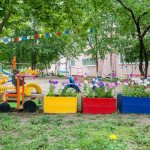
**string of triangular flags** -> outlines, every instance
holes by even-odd
[[[10,42],[15,42],[16,43],[20,41],[24,41],[32,39],[38,39],[43,37],[48,38],[52,37],[52,34],[50,33],[40,34],[36,33],[36,34],[30,36],[26,36],[24,35],[20,37],[16,37],[12,38],[6,37],[6,36],[2,38],[1,36],[0,41],[0,43],[5,43],[6,44]],[[66,30],[63,34],[67,34],[65,35],[70,34],[71,34],[71,31],[70,30]],[[60,32],[56,32],[56,36],[58,37],[62,35],[62,33]],[[93,33],[94,32],[94,28],[92,28],[88,30],[88,32]]]

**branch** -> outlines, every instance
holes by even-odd
[[[92,43],[91,43],[89,38],[87,38],[88,43],[89,41],[89,45],[92,49],[93,48]]]
[[[0,24],[0,34],[2,32],[3,28],[4,27],[6,22],[7,22],[11,15],[11,12],[9,12],[9,13],[5,15],[1,23]]]
[[[124,28],[125,29],[126,29],[129,23],[131,18],[129,18],[127,23]]]
[[[142,35],[143,38],[150,29],[150,24],[144,31]]]
[[[121,1],[123,0],[117,0],[124,8],[125,9],[130,12],[133,20],[136,26],[139,38],[141,35],[141,30],[140,29],[139,22],[136,20],[133,10],[124,5],[125,4]],[[144,15],[145,15],[145,14],[144,13]]]
[[[125,9],[129,11],[130,12],[135,23],[136,25],[137,22],[135,18],[135,16],[132,10],[126,6],[124,4],[122,1],[123,0],[117,0],[124,8]]]
[[[148,14],[148,12],[144,12],[140,17],[138,17],[137,21],[139,22],[141,18],[147,14]]]

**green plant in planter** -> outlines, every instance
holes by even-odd
[[[150,97],[150,92],[146,91],[145,90],[144,86],[140,85],[135,85],[131,86],[124,86],[123,89],[123,94],[124,96],[137,97]]]
[[[47,96],[55,96],[55,88],[56,88],[54,84],[50,84],[49,88],[49,92],[48,92]]]
[[[78,93],[73,90],[75,89],[69,88],[68,89],[64,91],[65,90],[61,89],[59,91],[59,95],[62,97],[77,97]]]
[[[49,91],[47,95],[48,96],[54,96],[58,95],[62,97],[77,97],[78,93],[73,89],[71,88],[66,89],[68,90],[63,90],[63,88],[58,90],[58,94],[56,94],[56,90],[55,92],[56,86],[58,83],[57,81],[50,81]]]
[[[93,86],[92,85],[84,84],[83,91],[84,92],[82,92],[85,97],[94,98],[112,98],[113,97],[112,94],[112,90],[114,89],[110,88],[109,88],[105,86],[106,87],[100,87],[102,88],[98,87],[93,88]]]
[[[112,88],[104,87],[102,88],[95,88],[94,91],[95,93],[95,97],[108,98],[112,98],[113,97],[112,94]]]
[[[85,82],[83,88],[82,92],[83,96],[88,97],[95,97],[95,94],[90,86],[86,83]]]

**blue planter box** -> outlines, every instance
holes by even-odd
[[[150,114],[150,98],[136,97],[131,97],[123,96],[120,94],[118,94],[117,97],[118,104],[118,108],[121,113],[129,113],[144,114]]]

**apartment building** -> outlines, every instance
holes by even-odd
[[[104,77],[111,73],[113,71],[116,75],[118,77],[124,77],[130,74],[132,74],[136,76],[140,75],[138,62],[136,63],[126,63],[122,62],[121,56],[117,54],[113,54],[111,60],[110,54],[107,54],[104,60],[100,60],[99,58],[98,65],[98,75]],[[96,61],[91,56],[87,56],[83,54],[84,55],[79,56],[78,59],[74,59],[68,61],[66,66],[66,60],[67,59],[63,58],[57,64],[57,72],[61,73],[59,74],[70,75],[68,74],[77,75],[81,75],[96,76]],[[149,63],[148,75],[150,75],[150,65]],[[55,67],[53,65],[53,72]]]

